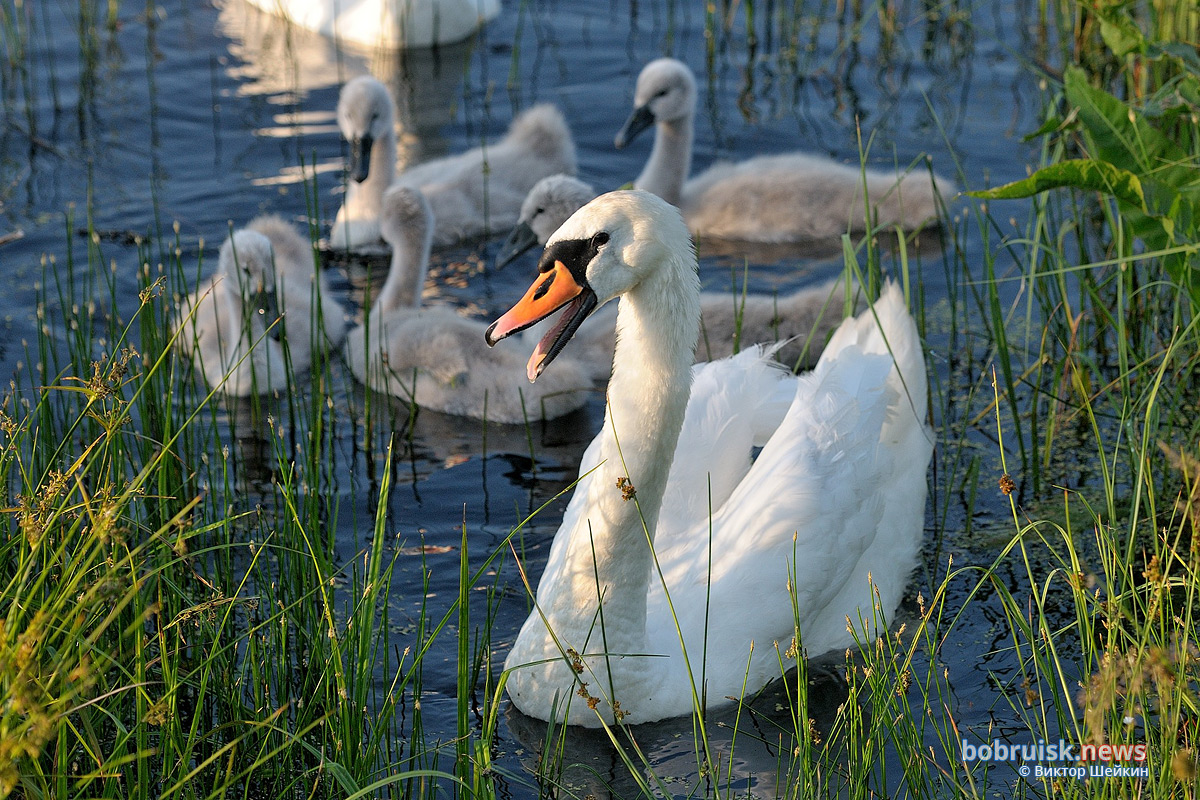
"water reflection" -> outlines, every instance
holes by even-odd
[[[217,21],[221,32],[230,39],[229,52],[236,59],[226,70],[238,82],[238,94],[270,96],[271,102],[288,108],[274,115],[276,126],[256,129],[256,135],[283,138],[317,135],[337,135],[336,90],[324,109],[299,109],[301,100],[313,94],[325,98],[350,79],[363,74],[373,75],[390,88],[397,106],[398,169],[444,154],[451,148],[444,131],[453,118],[473,46],[473,39],[432,49],[394,50],[347,45],[335,46],[333,40],[250,5],[246,0],[223,0]],[[254,182],[259,185],[299,182],[307,177],[298,165],[286,167],[278,176],[263,176]],[[313,164],[307,175],[342,171],[341,158]]]

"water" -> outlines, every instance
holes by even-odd
[[[25,72],[4,71],[4,123],[0,128],[0,235],[23,233],[1,245],[0,375],[29,369],[42,257],[64,263],[69,242],[80,255],[86,243],[74,235],[92,197],[93,226],[106,234],[92,268],[114,271],[120,317],[136,309],[138,255],[130,235],[168,238],[178,222],[185,263],[194,263],[202,245],[212,255],[229,229],[266,210],[299,220],[306,213],[305,177],[314,183],[325,229],[338,205],[344,147],[332,113],[341,83],[368,70],[390,85],[399,99],[403,157],[413,161],[469,147],[501,134],[514,113],[539,101],[561,106],[576,137],[582,176],[600,188],[614,188],[636,177],[650,148],[648,134],[618,152],[611,141],[630,109],[634,81],[642,63],[664,54],[689,61],[701,84],[694,164],[800,148],[857,164],[862,141],[873,164],[906,166],[924,153],[939,171],[974,187],[1017,179],[1036,155],[1019,137],[1036,126],[1038,88],[1020,63],[1037,49],[1026,7],[1006,3],[960,11],[949,5],[930,21],[917,1],[862,10],[830,2],[758,4],[757,41],[749,43],[744,4],[715,4],[717,22],[708,36],[703,3],[640,0],[506,3],[503,13],[471,44],[399,55],[340,52],[319,36],[289,28],[235,0],[206,3],[169,0],[156,5],[124,4],[113,27],[91,30],[72,5],[48,2],[22,5],[31,43]],[[586,410],[534,430],[533,453],[524,430],[490,426],[485,452],[480,425],[422,411],[396,462],[388,528],[405,543],[398,562],[391,617],[397,645],[408,644],[423,601],[437,618],[457,595],[457,552],[464,523],[474,555],[492,553],[516,523],[567,485],[603,414],[599,393]],[[350,420],[336,430],[337,549],[347,560],[360,550],[370,527],[382,464],[382,448],[360,449],[362,390],[340,373],[334,401]],[[498,274],[488,268],[499,241],[494,240],[435,253],[426,301],[450,303],[480,317],[493,317],[517,299],[529,281],[528,260]],[[983,600],[944,651],[963,722],[980,726],[997,719],[989,676],[1012,671],[998,650],[996,609]],[[914,577],[914,592],[939,576],[951,551],[961,559],[987,558],[989,542],[956,538],[967,525],[966,503],[934,493],[926,571]],[[747,273],[752,291],[790,290],[840,271],[840,252],[756,252]],[[589,762],[599,777],[577,774],[567,782],[599,796],[606,781],[621,795],[632,790],[625,768],[601,736],[581,731],[570,736],[568,760]],[[638,736],[660,775],[676,775],[682,788],[696,781],[687,722],[647,726]],[[454,735],[454,640],[449,636],[428,662],[423,707],[431,730]],[[952,362],[947,331],[938,329],[947,288],[938,242],[926,238],[921,270],[931,319],[929,365],[944,377]],[[515,775],[531,767],[545,727],[510,711],[501,734],[499,763]],[[527,612],[519,579],[509,565],[497,580],[503,591],[493,633],[497,664]],[[246,479],[270,479],[267,440],[235,403],[229,419],[244,441],[236,454]],[[741,741],[735,768],[759,794],[770,796],[776,752]],[[520,543],[533,577],[539,573],[564,503],[558,500],[527,529]],[[744,251],[702,253],[705,285],[724,289],[742,271]],[[361,304],[366,274],[360,264],[329,269],[336,291]],[[971,226],[964,226],[965,263],[980,263],[982,245]],[[408,410],[392,401],[393,425],[403,429]],[[983,509],[975,524],[1004,518],[997,508]],[[512,794],[532,797],[531,783],[514,781]]]

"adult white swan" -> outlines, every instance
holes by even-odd
[[[421,296],[427,268],[434,224],[431,209],[419,190],[399,185],[386,192],[383,204],[383,237],[394,248],[388,275],[363,324],[349,332],[344,353],[355,378],[374,390],[390,393],[420,407],[446,413],[506,423],[555,418],[583,406],[592,382],[587,370],[569,358],[562,371],[543,385],[530,386],[519,374],[524,355],[487,349],[483,341],[486,324],[462,317],[448,307],[421,308]]]
[[[500,0],[246,0],[252,5],[283,18],[296,25],[342,41],[367,47],[402,48],[416,48],[456,42],[469,37],[478,27],[500,14]]]
[[[337,114],[339,128],[350,145],[349,177],[345,197],[330,231],[329,245],[336,250],[359,249],[378,243],[380,238],[379,219],[384,190],[395,183],[420,189],[431,206],[435,220],[433,244],[445,245],[493,231],[504,231],[515,224],[522,202],[533,184],[545,176],[561,172],[574,173],[577,161],[573,139],[560,111],[549,104],[535,105],[514,118],[504,139],[456,155],[430,160],[396,174],[395,104],[386,87],[372,76],[361,76],[347,82],[340,93]]]
[[[615,138],[616,147],[623,147],[645,128],[656,126],[655,140],[649,159],[633,186],[653,193],[680,207],[690,229],[696,236],[759,242],[790,242],[864,231],[866,224],[863,191],[865,185],[873,225],[898,225],[907,231],[937,217],[940,207],[956,192],[952,182],[920,172],[902,173],[867,170],[804,153],[765,155],[736,163],[721,162],[689,180],[697,92],[694,76],[686,63],[663,57],[646,64],[637,80],[634,111]]]
[[[247,226],[232,233],[221,246],[216,274],[179,303],[176,346],[194,362],[208,384],[236,397],[285,390],[293,377],[309,369],[315,350],[338,346],[345,334],[345,315],[342,306],[333,298],[322,275],[316,272],[314,254],[310,241],[277,215],[255,217]]]
[[[687,714],[701,695],[713,706],[758,689],[780,673],[773,641],[785,649],[793,636],[793,587],[804,651],[812,655],[848,645],[847,620],[873,619],[872,578],[883,616],[893,614],[919,551],[932,437],[926,425],[925,370],[920,342],[899,290],[890,284],[870,311],[842,323],[812,373],[796,378],[752,352],[691,368],[699,324],[699,290],[694,253],[678,210],[645,192],[613,192],[585,206],[551,237],[540,263],[540,275],[524,298],[488,330],[490,344],[565,306],[565,310],[526,365],[531,380],[544,373],[591,310],[620,295],[617,344],[604,427],[583,457],[581,477],[554,541],[532,611],[507,657],[508,690],[516,707],[530,715],[592,726],[622,716],[627,724]],[[692,685],[672,616],[673,606],[693,675],[707,686]]]

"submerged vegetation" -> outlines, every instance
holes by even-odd
[[[66,257],[44,263],[38,332],[0,412],[0,471],[8,491],[0,529],[0,797],[356,797],[629,796],[1196,797],[1200,731],[1200,320],[1200,9],[1185,0],[1109,4],[1053,0],[1039,4],[1039,50],[1027,65],[1045,80],[1040,162],[1025,180],[992,189],[960,175],[971,195],[945,223],[943,252],[932,259],[888,231],[844,244],[847,275],[902,274],[928,343],[937,443],[924,568],[890,634],[788,672],[761,697],[677,724],[688,777],[667,774],[644,745],[653,733],[617,725],[594,737],[542,725],[527,753],[506,726],[501,660],[490,639],[498,605],[525,603],[516,563],[522,529],[482,552],[461,526],[455,598],[433,610],[427,565],[409,587],[415,619],[393,620],[400,541],[387,525],[395,462],[413,418],[401,416],[388,437],[385,403],[369,398],[355,439],[386,444],[359,540],[340,544],[332,537],[341,508],[332,466],[347,421],[329,398],[346,391],[346,371],[330,360],[316,363],[303,391],[231,404],[201,385],[172,354],[169,309],[198,273],[169,236],[139,244],[139,304],[128,323],[96,308],[118,308],[117,287],[89,220],[83,248],[65,225]],[[707,3],[708,57],[738,34],[795,67],[819,18],[846,11],[841,3]],[[25,3],[0,0],[5,110],[27,107],[30,40]],[[983,691],[957,686],[949,653],[967,636],[988,640],[999,668]],[[117,2],[82,3],[81,56],[95,70],[99,26],[116,24]],[[886,42],[912,8],[884,2],[855,10],[847,47],[871,18]],[[1029,750],[1060,743],[1144,748],[1082,764]],[[926,11],[921,24],[969,31],[972,10],[951,2]],[[738,754],[748,747],[769,752],[774,775],[741,775]],[[582,751],[608,753],[609,772],[574,768]],[[438,691],[453,712],[433,720],[421,700]],[[804,646],[801,632],[778,644],[782,664]],[[455,665],[430,690],[433,654]],[[6,120],[39,143],[33,114]],[[928,295],[923,282],[937,270],[949,296]],[[982,238],[985,258],[976,264],[960,242]],[[524,436],[536,465],[539,435],[532,427]],[[263,423],[270,435],[227,436]],[[1001,497],[1005,518],[980,512]],[[401,626],[411,647],[397,648],[392,633]]]

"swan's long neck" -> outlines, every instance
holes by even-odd
[[[672,264],[621,298],[617,322],[617,341],[600,448],[601,463],[589,485],[588,514],[570,540],[565,565],[573,587],[557,612],[568,614],[596,608],[597,585],[603,597],[604,641],[600,640],[600,620],[576,620],[576,624],[594,625],[588,652],[599,652],[605,644],[609,653],[645,652],[646,605],[649,582],[656,579],[647,533],[653,542],[668,476],[690,394],[691,370],[699,323],[699,286],[693,263],[672,257]],[[632,487],[635,497],[629,499],[619,484]]]
[[[369,159],[368,177],[360,183],[350,180],[347,185],[345,203],[346,207],[355,210],[359,216],[378,217],[381,209],[383,194],[395,179],[397,152],[396,139],[394,130],[390,129],[385,135],[373,141]]]
[[[427,269],[431,243],[429,236],[409,235],[417,232],[410,231],[396,241],[390,241],[393,251],[387,278],[375,302],[376,312],[385,312],[404,307],[416,308],[420,306]]]
[[[635,183],[635,187],[655,194],[673,205],[679,205],[683,186],[689,171],[693,136],[693,125],[692,114],[677,119],[657,122],[653,149],[644,169]]]

